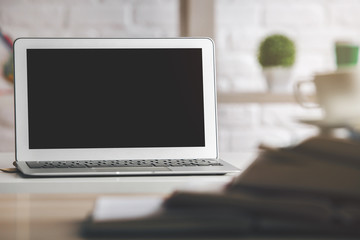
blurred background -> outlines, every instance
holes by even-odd
[[[249,151],[262,142],[276,146],[289,144],[315,134],[317,130],[314,126],[302,124],[298,119],[317,118],[321,115],[320,109],[305,109],[299,106],[294,99],[291,86],[297,81],[311,79],[314,73],[334,70],[336,66],[334,45],[336,41],[358,42],[360,38],[360,1],[354,0],[180,0],[0,0],[0,29],[2,34],[14,40],[19,37],[109,37],[113,38],[136,37],[156,37],[207,36],[213,38],[216,44],[219,128],[220,151],[225,152]],[[263,39],[272,34],[284,34],[294,42],[296,49],[295,62],[288,80],[288,87],[284,90],[275,93],[268,90],[261,66],[257,58],[259,46]],[[4,77],[6,70],[5,66],[11,55],[11,50],[4,39],[0,45],[0,63],[1,69],[0,90],[0,151],[14,151],[12,85],[10,76]]]

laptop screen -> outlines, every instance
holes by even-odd
[[[29,149],[98,148],[136,148],[159,147],[198,147],[205,146],[202,48],[160,49],[72,49],[27,49],[28,102],[29,144]]]

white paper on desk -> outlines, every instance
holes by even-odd
[[[136,197],[101,197],[96,200],[95,206],[92,217],[94,221],[124,220],[137,219],[146,217],[159,212],[162,210],[162,204],[164,200],[162,197],[144,197],[138,196]]]

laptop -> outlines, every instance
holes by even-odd
[[[84,176],[97,175],[101,176],[216,174],[222,174],[240,171],[238,169],[218,158],[218,152],[214,55],[214,45],[211,39],[203,38],[145,39],[75,39],[19,38],[14,44],[16,149],[16,160],[18,168],[23,174],[33,176]]]

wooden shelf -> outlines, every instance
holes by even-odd
[[[218,93],[217,98],[218,103],[295,103],[296,101],[292,93],[278,93],[256,92],[237,92],[235,93]]]

